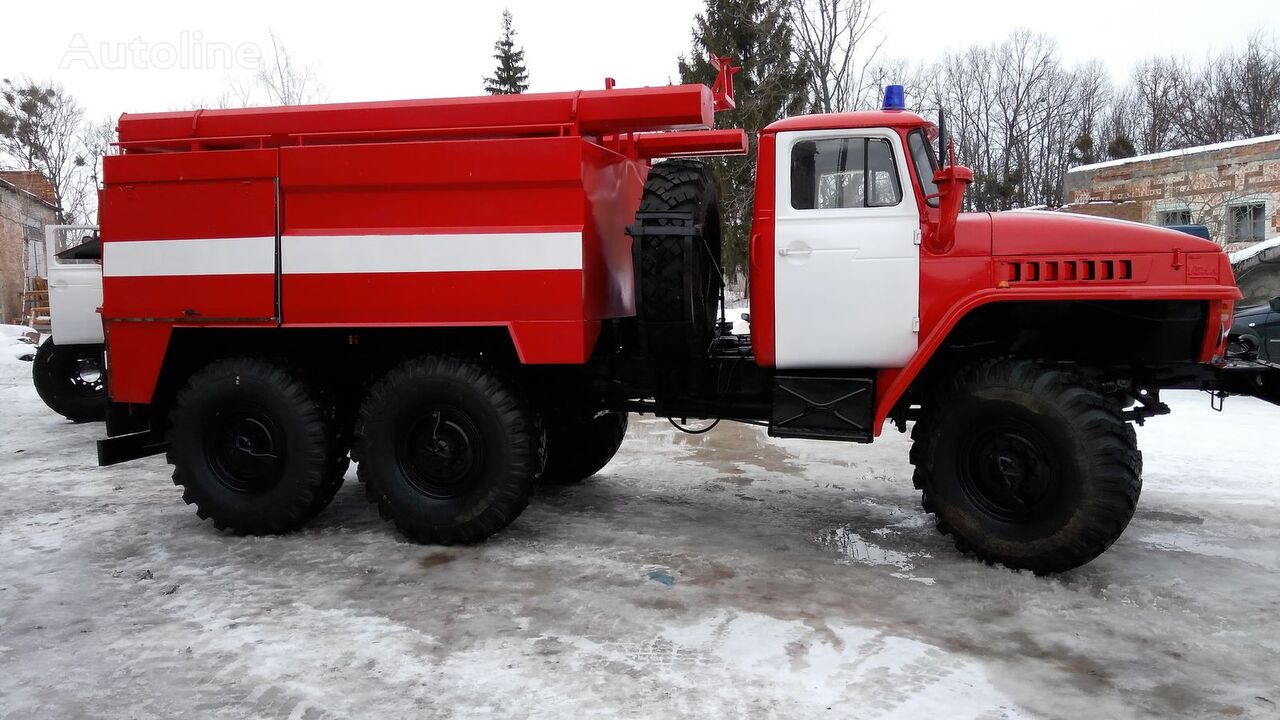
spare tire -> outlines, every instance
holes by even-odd
[[[704,356],[715,334],[722,281],[721,269],[721,218],[715,181],[710,169],[701,161],[677,159],[657,163],[650,169],[637,217],[633,250],[636,281],[636,308],[643,348],[647,356],[657,359],[680,359]]]

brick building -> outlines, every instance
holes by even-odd
[[[27,278],[45,274],[44,241],[44,225],[56,223],[58,211],[53,187],[43,175],[35,171],[0,171],[0,323],[15,324],[23,321],[23,293],[27,288]]]
[[[1280,134],[1070,168],[1065,178],[1065,193],[1068,211],[1160,225],[1204,224],[1209,228],[1211,237],[1229,250],[1237,250],[1280,234]]]

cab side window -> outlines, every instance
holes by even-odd
[[[801,141],[793,145],[791,155],[791,203],[793,208],[802,210],[819,209],[835,209],[894,206],[902,201],[902,193],[892,148],[888,140],[876,138],[833,138]]]

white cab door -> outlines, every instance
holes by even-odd
[[[783,369],[816,368],[891,368],[904,366],[917,349],[919,294],[919,214],[899,137],[886,129],[783,132],[777,135],[775,219],[775,327],[777,367]]]
[[[46,226],[46,250],[48,254],[48,281],[51,333],[55,343],[61,345],[84,344],[99,344],[104,342],[103,323],[98,309],[103,303],[102,265],[94,260],[62,260],[56,257],[57,253],[79,244],[93,236],[98,227],[87,226]]]

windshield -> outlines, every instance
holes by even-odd
[[[926,197],[935,195],[926,201],[932,207],[939,207],[939,199],[936,195],[938,190],[933,178],[937,168],[937,161],[931,145],[926,139],[923,131],[917,130],[911,133],[908,138],[908,146],[923,193]]]

